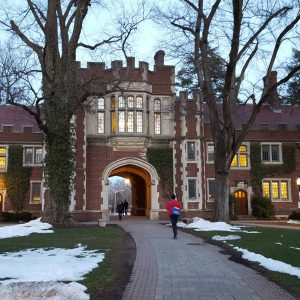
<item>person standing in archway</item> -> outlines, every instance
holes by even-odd
[[[128,203],[126,199],[125,198],[123,205],[124,203],[124,209],[125,215],[127,215],[128,207]]]
[[[180,214],[180,211],[182,207],[181,203],[177,200],[175,194],[171,194],[171,199],[167,202],[166,207],[167,210],[171,221],[173,233],[173,238],[176,239],[177,239],[177,224],[178,218]]]
[[[124,204],[122,202],[119,202],[118,206],[117,204],[117,210],[119,218],[119,220],[122,220],[122,216],[124,211]]]

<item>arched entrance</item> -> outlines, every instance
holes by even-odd
[[[102,181],[102,191],[101,196],[103,199],[103,203],[101,206],[102,213],[104,217],[109,218],[108,207],[109,177],[116,176],[120,176],[124,178],[129,179],[131,184],[132,200],[131,214],[135,216],[145,216],[151,219],[158,219],[159,207],[158,199],[159,195],[157,189],[159,178],[157,173],[153,166],[141,159],[135,158],[123,158],[108,165],[103,172]]]
[[[235,205],[237,214],[240,215],[248,215],[248,196],[246,191],[239,189],[234,192]]]

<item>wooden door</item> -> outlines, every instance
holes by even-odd
[[[235,203],[236,211],[238,215],[248,215],[248,201],[247,192],[243,190],[238,190],[234,192]]]

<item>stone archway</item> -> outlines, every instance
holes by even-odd
[[[131,181],[132,189],[132,204],[133,215],[143,215],[149,217],[151,220],[158,219],[159,209],[159,202],[158,204],[159,195],[157,189],[159,178],[155,168],[146,161],[136,158],[124,158],[109,164],[105,169],[101,181],[102,189],[101,198],[103,199],[103,203],[101,206],[103,217],[109,219],[108,208],[108,187],[109,183],[108,178],[112,176],[119,176],[127,178]]]

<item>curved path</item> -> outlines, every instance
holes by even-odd
[[[221,249],[212,245],[206,244],[201,239],[179,231],[177,240],[172,239],[171,228],[155,222],[143,220],[125,221],[115,222],[132,235],[136,244],[137,252],[132,274],[123,296],[123,300],[185,300],[208,299],[220,300],[239,299],[245,300],[252,299],[282,300],[297,299],[275,284],[248,267],[229,260],[229,256],[220,253]]]

